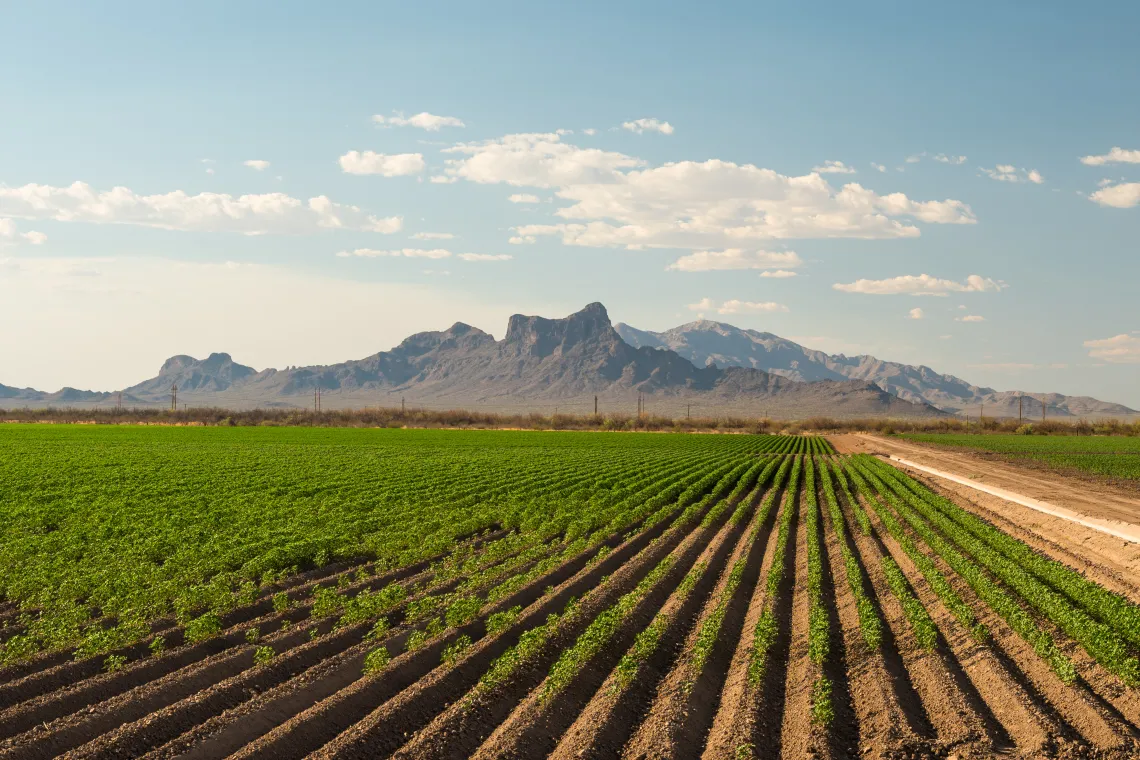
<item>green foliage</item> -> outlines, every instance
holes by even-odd
[[[263,645],[256,648],[253,658],[255,665],[263,665],[273,660],[276,655],[276,653],[272,646]]]
[[[487,635],[493,636],[509,627],[518,617],[522,607],[517,605],[509,609],[494,613],[488,617],[486,625]]]
[[[835,713],[832,698],[833,684],[827,677],[820,675],[813,683],[811,695],[811,714],[812,722],[818,725],[825,726],[829,725],[834,721]]]
[[[273,595],[273,610],[278,613],[286,611],[291,607],[291,601],[288,595],[284,592],[279,592]]]
[[[121,669],[128,659],[122,655],[108,655],[104,662],[104,671],[108,673],[113,673]]]
[[[454,665],[472,645],[472,639],[466,635],[460,635],[454,642],[443,649],[441,656],[441,663],[447,665]]]
[[[193,643],[205,640],[218,635],[222,630],[222,622],[220,617],[214,613],[207,613],[187,623],[185,630],[185,638],[187,642]]]
[[[246,642],[251,644],[259,642],[260,637],[260,630],[258,626],[254,626],[246,630],[245,637]]]
[[[383,671],[387,666],[391,659],[391,655],[386,647],[381,646],[369,652],[365,657],[363,671],[365,675],[375,675]]]

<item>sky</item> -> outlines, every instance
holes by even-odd
[[[1088,395],[1140,408],[1140,46],[1140,5],[1133,3],[895,3],[391,3],[207,2],[192,3],[4,3],[0,94],[0,384],[115,390],[154,375],[167,356],[225,351],[257,369],[344,361],[390,348],[411,333],[467,321],[501,338],[510,313],[563,316],[597,300],[615,320],[658,331],[701,317],[771,332],[821,350],[920,364],[996,389]]]

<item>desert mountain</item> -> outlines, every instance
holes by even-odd
[[[319,386],[325,408],[399,403],[400,398],[424,405],[500,409],[553,406],[586,412],[596,395],[607,408],[634,409],[638,394],[645,394],[653,411],[676,413],[692,403],[696,411],[801,416],[823,414],[858,416],[868,415],[923,416],[940,413],[925,403],[904,400],[871,383],[842,377],[809,383],[750,367],[700,366],[669,348],[630,345],[614,328],[603,305],[597,302],[563,319],[512,315],[502,340],[461,322],[446,330],[413,334],[391,350],[339,364],[258,371],[233,361],[228,354],[215,353],[203,360],[181,355],[167,360],[156,377],[125,389],[125,396],[151,403],[168,403],[170,387],[177,382],[180,402],[238,408],[263,405],[307,407]]]
[[[917,403],[927,403],[943,411],[976,413],[982,406],[988,416],[1018,416],[1020,401],[1024,415],[1032,419],[1040,418],[1043,402],[1049,416],[1122,416],[1136,413],[1128,407],[1087,397],[1067,396],[1055,393],[1033,393],[1021,391],[1000,391],[974,385],[952,375],[939,373],[927,366],[916,366],[886,361],[867,355],[848,357],[842,354],[832,355],[810,349],[770,333],[738,328],[724,323],[702,319],[660,333],[644,331],[620,323],[614,327],[625,341],[636,347],[668,348],[701,367],[708,365],[750,367],[791,379],[808,382],[824,380],[857,380],[874,384],[900,398]]]

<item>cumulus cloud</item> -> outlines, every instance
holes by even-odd
[[[253,159],[242,162],[244,166],[251,168],[257,171],[262,171],[270,166],[270,162],[266,160]]]
[[[658,132],[662,134],[669,135],[673,134],[674,130],[673,126],[667,122],[660,121],[655,118],[643,118],[625,122],[621,125],[623,129],[639,134],[647,131]]]
[[[592,136],[596,134],[597,130],[593,128],[587,128],[582,130],[583,135]]]
[[[1134,364],[1140,363],[1140,338],[1133,334],[1120,334],[1113,337],[1085,341],[1083,345],[1088,348],[1090,357],[1111,363]]]
[[[955,165],[960,165],[966,162],[967,157],[963,155],[955,156],[939,153],[932,157],[934,161]]]
[[[420,173],[424,170],[425,164],[422,153],[386,154],[369,151],[360,152],[353,150],[339,157],[339,164],[344,172],[357,175],[380,175],[386,177],[406,176]]]
[[[774,278],[781,279],[794,277],[798,276],[796,272],[785,270],[773,270],[771,271],[765,271],[761,272],[760,277],[765,278]]]
[[[1012,165],[1003,165],[999,164],[992,168],[979,167],[980,171],[992,179],[999,181],[1015,183],[1027,182],[1037,184],[1044,184],[1044,177],[1036,170],[1019,169]]]
[[[923,309],[919,308],[914,308],[909,311],[908,315],[908,319],[915,320],[920,320],[924,318],[924,314]]]
[[[974,323],[986,321],[983,316],[975,315],[966,315],[955,319],[955,321],[967,323]]]
[[[952,292],[997,292],[1004,288],[1002,283],[976,275],[970,275],[963,284],[953,280],[936,278],[926,274],[916,276],[908,275],[879,280],[860,279],[852,283],[837,283],[832,286],[835,291],[876,295],[928,295],[945,296]]]
[[[77,182],[65,187],[31,184],[13,188],[0,186],[0,215],[5,217],[105,224],[128,224],[172,230],[234,232],[249,234],[298,234],[330,229],[343,229],[392,233],[402,230],[403,218],[398,216],[382,218],[371,215],[355,206],[335,203],[325,196],[317,196],[305,201],[280,193],[234,196],[228,194],[202,193],[191,196],[180,190],[158,195],[139,195],[124,186],[99,192],[86,183]]]
[[[418,249],[408,248],[388,250],[381,250],[366,248],[358,248],[360,249],[340,251],[336,255],[343,258],[356,257],[372,258],[387,257],[397,257],[416,258],[439,259],[448,258],[453,254],[447,249]]]
[[[506,254],[490,254],[468,253],[464,253],[457,255],[460,260],[471,262],[483,262],[504,261],[511,260],[513,256]]]
[[[547,188],[585,183],[612,181],[618,177],[617,170],[644,165],[641,160],[616,152],[580,148],[562,141],[562,136],[556,133],[512,134],[497,140],[461,144],[444,150],[445,153],[468,156],[447,161],[449,176],[484,184],[504,183],[509,185]]]
[[[0,218],[0,246],[12,243],[23,241],[27,242],[33,245],[40,245],[47,241],[47,235],[41,232],[35,231],[30,231],[21,233],[12,219],[4,218]]]
[[[880,164],[872,162],[869,164],[875,169],[881,173],[886,173],[887,169],[885,165]]]
[[[833,160],[825,160],[822,165],[813,167],[812,171],[822,173],[852,174],[857,172],[855,169],[846,165],[841,161]]]
[[[1113,147],[1107,154],[1083,156],[1080,160],[1083,164],[1093,166],[1099,166],[1108,164],[1121,163],[1140,164],[1140,150],[1128,150],[1118,147]]]
[[[1091,200],[1103,206],[1117,208],[1131,208],[1140,205],[1140,183],[1121,183],[1114,185],[1107,185],[1088,196]]]
[[[536,242],[536,237],[531,235],[517,235],[509,238],[508,242],[515,245],[532,244]]]
[[[666,270],[693,272],[727,270],[772,269],[783,267],[795,268],[802,265],[802,259],[794,252],[747,251],[740,249],[729,249],[722,251],[698,251],[684,256],[668,266]]]
[[[683,161],[648,169],[642,160],[616,152],[582,148],[563,142],[560,134],[513,134],[497,140],[457,145],[444,151],[460,157],[448,159],[447,175],[476,182],[554,188],[556,199],[568,203],[554,213],[564,221],[515,229],[516,237],[559,236],[564,244],[599,247],[711,249],[747,247],[747,243],[775,239],[820,238],[878,239],[920,236],[920,229],[911,222],[970,224],[977,222],[969,206],[959,200],[915,201],[900,192],[882,196],[853,182],[836,190],[819,172],[793,178],[768,169],[711,159],[703,162]]]
[[[513,194],[508,196],[508,200],[513,203],[520,204],[532,204],[539,203],[540,199],[536,196],[532,194]]]
[[[926,152],[919,153],[905,157],[905,163],[911,164],[919,162],[926,154]]]
[[[718,303],[707,297],[696,303],[687,305],[690,310],[701,312],[714,311],[719,314],[725,315],[740,314],[751,314],[781,312],[789,311],[785,305],[772,302],[751,302],[734,299]]]
[[[464,121],[456,117],[435,115],[427,112],[422,112],[406,118],[402,112],[394,112],[393,116],[374,115],[372,119],[374,123],[387,126],[409,126],[435,132],[444,127],[465,127]]]
[[[432,184],[452,184],[458,181],[458,177],[453,177],[442,175],[431,176],[429,180]]]
[[[425,240],[447,240],[455,238],[454,233],[419,232],[418,232],[410,236],[414,239]]]

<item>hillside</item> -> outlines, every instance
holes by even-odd
[[[171,386],[177,384],[180,403],[246,408],[265,405],[309,407],[319,386],[325,408],[402,403],[497,410],[555,407],[585,411],[596,396],[606,409],[634,410],[639,394],[645,397],[648,410],[674,415],[695,406],[698,411],[783,416],[926,416],[940,413],[924,403],[901,399],[870,383],[841,377],[811,383],[750,367],[697,366],[688,358],[666,348],[631,345],[614,329],[604,305],[596,302],[561,320],[521,315],[511,316],[503,340],[461,322],[445,330],[413,334],[391,350],[337,364],[262,371],[236,363],[229,354],[215,353],[203,360],[181,355],[167,359],[156,376],[125,389],[123,397],[142,404],[168,404]],[[110,394],[97,395],[89,403],[115,403]],[[26,400],[52,403],[47,393]]]
[[[850,357],[816,351],[770,333],[738,328],[728,324],[702,319],[661,332],[642,331],[620,322],[614,329],[632,346],[671,349],[697,366],[748,367],[804,382],[855,380],[872,383],[900,398],[917,403],[926,403],[947,412],[976,413],[982,406],[988,416],[1018,416],[1020,399],[1024,415],[1035,419],[1040,417],[1044,402],[1048,416],[1125,416],[1138,413],[1123,405],[1080,396],[1012,390],[1002,391],[974,385],[953,375],[943,374],[923,365],[916,366],[882,360],[870,355]]]

